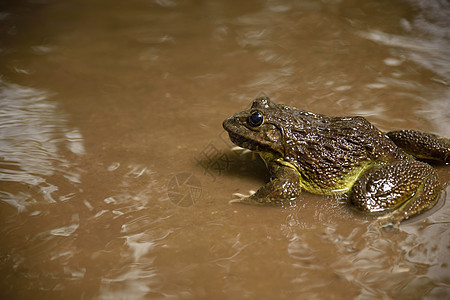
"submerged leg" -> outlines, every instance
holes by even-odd
[[[353,186],[350,195],[350,201],[357,209],[367,212],[386,212],[387,214],[379,219],[381,227],[392,225],[397,226],[403,220],[429,209],[434,206],[437,201],[440,189],[440,186],[436,172],[432,167],[424,163],[412,160],[408,161],[399,161],[392,164],[374,168],[366,172]]]
[[[269,168],[271,174],[274,179],[273,179],[265,185],[259,188],[257,192],[249,196],[231,200],[230,203],[242,203],[258,205],[282,205],[283,202],[292,200],[299,196],[301,192],[301,188],[300,184],[299,175],[295,169],[274,163]]]
[[[420,159],[436,160],[443,162],[450,162],[450,139],[432,134],[413,130],[401,130],[399,131],[392,131],[387,133],[387,136],[398,146],[408,153]]]

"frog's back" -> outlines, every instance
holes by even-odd
[[[287,131],[287,141],[291,140],[291,147],[286,147],[285,159],[294,165],[304,179],[305,187],[311,191],[329,194],[348,191],[363,171],[377,163],[387,162],[410,158],[400,149],[384,134],[362,117],[331,117],[313,114],[299,110],[293,114],[297,119]]]

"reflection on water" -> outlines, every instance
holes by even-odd
[[[32,1],[0,11],[0,36],[7,41],[0,51],[3,68],[0,75],[0,258],[0,298],[85,299],[211,298],[292,299],[444,299],[450,297],[449,273],[450,213],[448,167],[437,167],[445,189],[436,208],[401,225],[401,232],[368,230],[372,218],[352,211],[343,197],[321,197],[305,193],[290,208],[258,207],[228,204],[233,192],[244,193],[261,185],[266,178],[261,162],[244,156],[227,160],[227,166],[212,175],[202,168],[213,157],[226,157],[230,142],[214,144],[222,135],[220,124],[225,117],[248,106],[251,98],[263,92],[276,101],[331,115],[358,114],[366,116],[381,129],[416,128],[449,135],[449,5],[444,1],[287,1],[186,1],[168,0],[127,2],[106,0],[93,4],[89,1]],[[185,206],[169,197],[178,173],[195,177],[198,197]],[[188,189],[175,189],[180,198]]]
[[[391,50],[398,55],[405,57],[442,76],[447,82],[450,77],[450,42],[448,29],[450,25],[449,15],[450,5],[447,1],[433,1],[411,0],[412,4],[419,7],[419,13],[412,22],[405,19],[400,20],[402,26],[406,34],[402,35],[397,35],[376,31],[362,32],[363,36],[376,42],[395,47]],[[407,51],[398,52],[402,48]]]
[[[0,171],[0,200],[17,210],[9,214],[10,210],[2,205],[2,217],[9,221],[2,228],[2,263],[2,273],[25,272],[28,278],[50,278],[54,276],[52,271],[42,273],[38,267],[41,262],[47,262],[50,271],[54,266],[55,261],[63,264],[62,274],[68,274],[79,279],[84,276],[85,269],[64,264],[78,253],[73,246],[73,235],[80,227],[80,218],[78,213],[70,212],[56,222],[48,222],[51,204],[64,203],[80,192],[81,174],[75,162],[68,160],[83,156],[85,151],[81,134],[76,128],[70,128],[64,115],[54,101],[49,100],[50,95],[43,91],[7,82],[0,80],[0,105],[1,109],[0,130],[0,157],[2,167]],[[30,289],[50,290],[57,287],[51,287],[42,282],[34,282],[29,284]],[[11,226],[12,216],[17,216],[20,227]],[[31,223],[19,220],[21,216],[32,219]],[[64,245],[57,246],[61,239],[65,240]],[[20,234],[25,229],[26,235]],[[9,278],[14,275],[10,275],[3,278]]]
[[[418,9],[418,14],[412,21],[402,18],[400,21],[403,31],[401,34],[393,34],[375,30],[364,31],[360,32],[362,36],[373,41],[390,47],[391,52],[396,58],[384,60],[387,65],[396,66],[407,60],[414,62],[437,75],[430,79],[448,87],[450,76],[450,38],[448,30],[450,26],[450,3],[445,1],[432,1],[410,0],[411,4]],[[444,94],[433,101],[427,101],[427,99],[420,99],[427,105],[420,111],[427,115],[434,124],[438,132],[445,136],[450,136],[450,116],[449,111],[450,107],[449,100],[450,93],[449,89],[445,89]],[[411,89],[417,89],[417,85],[406,82],[398,79],[402,74],[396,74],[395,78],[381,78],[377,80],[383,84],[410,86]]]
[[[84,149],[82,137],[78,130],[67,128],[65,119],[55,103],[48,100],[49,95],[45,92],[34,89],[0,81],[0,107],[1,111],[0,128],[0,156],[2,168],[0,174],[0,180],[4,183],[9,182],[21,184],[19,188],[1,190],[1,200],[15,207],[22,213],[28,204],[37,202],[42,199],[50,203],[67,200],[73,197],[72,193],[54,196],[59,187],[46,178],[58,173],[74,185],[80,184],[80,175],[68,160],[64,159],[61,155],[64,147],[75,155],[84,155]]]

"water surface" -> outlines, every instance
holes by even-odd
[[[233,193],[249,193],[269,180],[263,163],[250,154],[234,149],[220,125],[225,118],[250,106],[251,100],[263,92],[277,102],[328,115],[363,115],[383,131],[410,127],[450,137],[450,36],[450,5],[444,1],[280,1],[187,1],[168,0],[146,1],[49,1],[1,2],[0,7],[0,116],[0,294],[2,299],[59,299],[63,297],[89,299],[205,298],[296,299],[442,299],[450,297],[450,210],[447,166],[437,166],[443,187],[439,202],[432,210],[401,224],[399,232],[368,230],[373,218],[353,211],[342,197],[323,197],[305,193],[291,208],[259,207],[227,204]]]

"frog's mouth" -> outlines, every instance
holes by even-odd
[[[232,132],[227,132],[229,133],[229,137],[232,142],[233,143],[243,148],[250,149],[248,150],[258,151],[258,147],[247,139],[240,135]]]
[[[232,131],[228,131],[229,137],[233,144],[234,144],[240,147],[244,148],[260,153],[271,153],[275,154],[275,151],[268,146],[261,143],[258,140],[254,139],[250,139],[246,136],[236,133]]]

